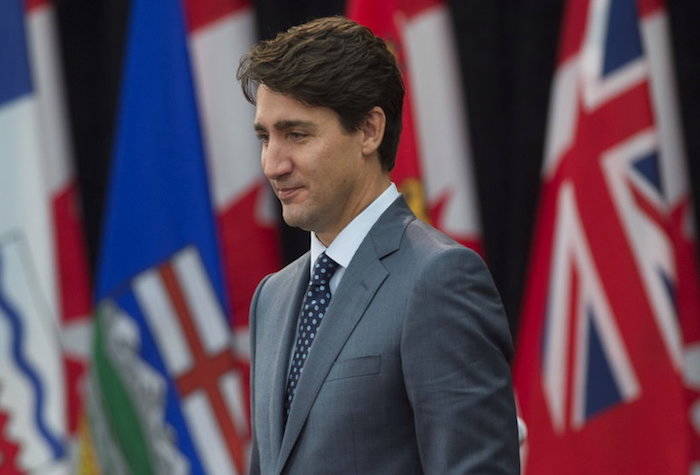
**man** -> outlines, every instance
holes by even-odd
[[[478,256],[416,218],[389,179],[400,133],[404,89],[395,60],[383,41],[365,28],[342,17],[314,20],[258,44],[241,61],[238,74],[247,98],[256,105],[255,129],[260,139],[262,168],[280,202],[286,223],[311,231],[311,251],[259,284],[251,306],[252,403],[253,441],[250,472],[268,474],[360,473],[364,474],[459,473],[517,474],[519,470],[516,419],[507,359],[512,351],[507,321],[491,277]]]

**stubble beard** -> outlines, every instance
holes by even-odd
[[[314,221],[312,214],[309,210],[299,209],[293,209],[295,205],[284,205],[282,202],[282,216],[284,221],[288,226],[298,228],[307,231],[315,231],[314,226]]]

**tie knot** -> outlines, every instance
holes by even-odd
[[[311,281],[311,285],[326,285],[330,280],[340,265],[324,253],[322,253],[317,259],[314,265]]]

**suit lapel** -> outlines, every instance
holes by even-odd
[[[309,281],[309,254],[307,253],[299,262],[299,266],[292,275],[289,287],[291,291],[285,300],[284,296],[279,296],[284,303],[283,315],[281,332],[271,387],[273,388],[269,411],[272,442],[275,453],[279,453],[284,428],[283,419],[283,404],[286,386],[288,363],[295,332],[300,306]]]
[[[415,218],[401,197],[382,215],[358,249],[333,296],[327,312],[327,318],[320,327],[298,385],[281,445],[277,472],[281,472],[299,435],[320,388],[346,341],[361,318],[375,294],[389,274],[380,259],[398,248],[404,229],[408,222]],[[281,418],[281,400],[279,412]],[[287,368],[286,359],[283,367]]]

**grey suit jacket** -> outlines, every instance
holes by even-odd
[[[298,383],[286,428],[283,424],[283,401],[289,360],[300,306],[309,278],[309,253],[260,282],[251,306],[252,369],[251,374],[253,437],[251,473],[274,474],[453,474],[519,474],[517,427],[508,360],[512,352],[510,334],[498,293],[482,260],[474,253],[417,219],[401,197],[385,211],[358,249],[333,296]]]

